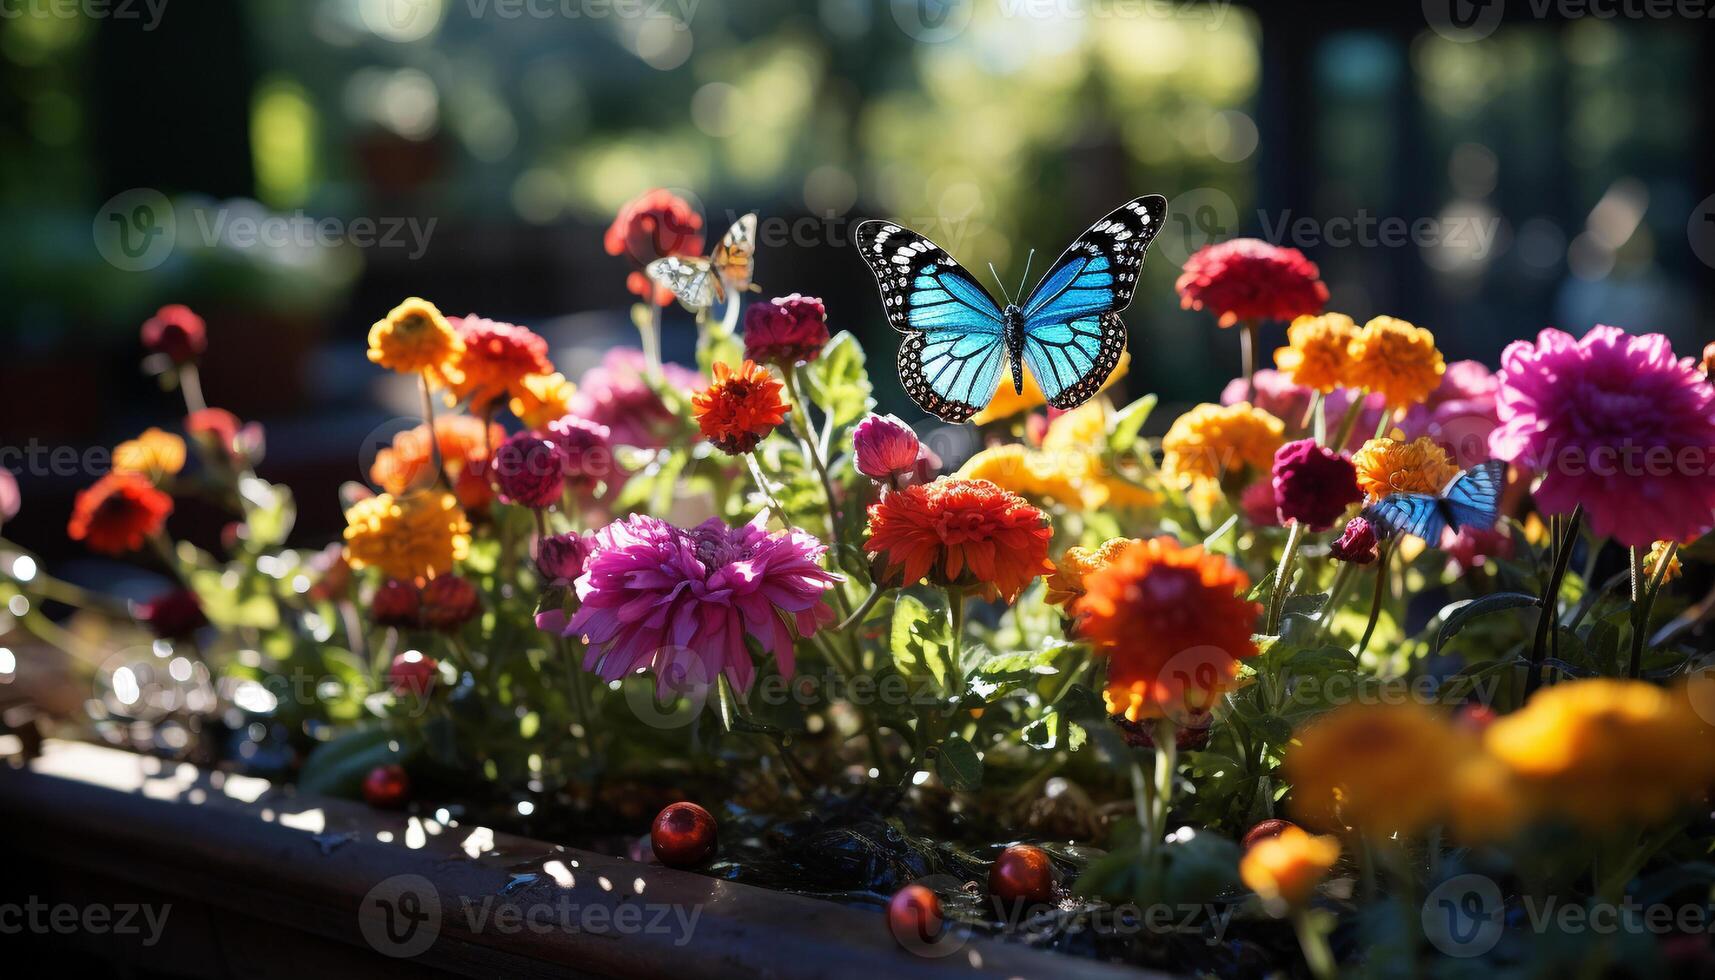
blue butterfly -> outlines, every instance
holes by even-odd
[[[1026,365],[1051,406],[1064,409],[1078,406],[1101,388],[1126,347],[1125,325],[1118,315],[1131,301],[1145,252],[1165,216],[1166,198],[1152,194],[1129,202],[1102,218],[1068,247],[1020,306],[1009,300],[1004,309],[952,256],[926,238],[895,223],[873,220],[858,225],[855,234],[860,253],[877,279],[890,326],[905,335],[898,354],[899,374],[908,394],[922,409],[950,422],[964,422],[988,405],[999,385],[1003,362],[1008,363],[1015,392],[1021,392]]]
[[[1469,527],[1487,531],[1493,529],[1499,521],[1499,502],[1504,483],[1505,463],[1491,459],[1455,476],[1439,495],[1412,493],[1395,493],[1365,508],[1361,515],[1389,537],[1402,533],[1416,536],[1432,546],[1438,545],[1445,530]]]

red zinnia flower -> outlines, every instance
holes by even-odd
[[[370,607],[371,618],[377,625],[406,628],[416,627],[420,619],[421,599],[419,590],[413,583],[397,579],[389,579],[379,586],[372,597]]]
[[[506,399],[528,374],[551,374],[554,369],[548,357],[548,346],[544,338],[524,327],[472,315],[450,321],[463,344],[463,350],[454,362],[463,379],[451,386],[453,401],[469,398],[471,413],[481,416],[487,415],[497,401]]]
[[[714,382],[692,397],[692,411],[704,437],[719,449],[730,454],[748,453],[784,421],[788,405],[780,398],[783,386],[766,368],[748,360],[735,370],[723,362],[714,363]]]
[[[423,623],[430,628],[446,632],[454,631],[479,613],[481,608],[480,596],[474,585],[467,579],[451,574],[433,578],[420,590]]]
[[[753,304],[745,311],[743,336],[746,356],[750,360],[778,365],[788,370],[798,362],[812,361],[818,358],[829,337],[824,305],[820,299],[794,294],[767,302]]]
[[[1248,577],[1226,558],[1206,552],[1201,546],[1184,546],[1168,535],[1130,544],[1108,563],[1085,577],[1085,594],[1074,603],[1080,633],[1108,658],[1107,710],[1133,721],[1166,716],[1182,722],[1208,711],[1220,692],[1232,686],[1238,674],[1237,661],[1258,653],[1251,636],[1262,607],[1243,598],[1250,585]]]
[[[1045,515],[1022,497],[985,480],[945,479],[887,494],[869,509],[869,538],[864,547],[882,559],[888,572],[902,568],[902,581],[908,585],[928,577],[936,584],[948,586],[980,586],[1011,602],[1032,580],[1055,569],[1047,556],[1052,533]]]
[[[187,589],[177,588],[135,607],[136,618],[147,625],[155,636],[165,639],[176,639],[190,634],[209,623],[196,595]]]
[[[231,412],[220,408],[205,408],[186,415],[185,424],[187,433],[194,438],[207,440],[223,452],[231,453],[241,428],[240,420]]]
[[[1277,450],[1273,464],[1272,483],[1280,520],[1302,523],[1311,531],[1325,530],[1352,504],[1361,499],[1354,464],[1343,455],[1318,445],[1310,438],[1288,443]]]
[[[1184,309],[1208,310],[1217,316],[1220,327],[1229,327],[1244,320],[1291,320],[1299,316],[1321,313],[1330,293],[1320,278],[1318,267],[1295,248],[1283,248],[1257,239],[1239,238],[1206,247],[1189,257],[1176,284]]]
[[[135,473],[121,472],[108,474],[77,495],[67,532],[71,539],[85,542],[94,551],[115,555],[140,549],[148,537],[161,531],[174,506],[171,497],[154,487],[145,477]]]
[[[623,206],[604,236],[604,248],[609,255],[626,255],[636,267],[627,277],[627,287],[634,294],[664,306],[672,302],[673,294],[668,290],[652,283],[641,270],[649,262],[671,255],[699,255],[703,247],[702,218],[689,204],[670,191],[658,189],[646,193]]]
[[[172,304],[162,308],[142,325],[141,336],[143,346],[152,353],[164,354],[178,366],[195,360],[206,350],[206,328],[202,318],[182,304]]]

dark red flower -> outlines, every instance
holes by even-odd
[[[1361,496],[1353,463],[1343,455],[1318,445],[1313,439],[1303,439],[1285,444],[1275,452],[1272,480],[1278,514],[1282,522],[1297,521],[1313,531],[1325,530]]]
[[[527,431],[514,434],[496,450],[490,462],[491,477],[504,501],[537,510],[545,508],[559,500],[563,488],[562,459],[557,444],[551,439]]]
[[[745,358],[753,361],[772,364],[788,369],[799,362],[813,361],[818,357],[829,338],[824,305],[821,299],[793,294],[764,303],[755,303],[747,309],[744,319]]]
[[[1378,542],[1374,529],[1364,517],[1357,517],[1348,522],[1340,538],[1331,545],[1330,554],[1336,559],[1356,564],[1363,565],[1374,562],[1378,556],[1377,546]]]
[[[71,540],[84,541],[94,551],[115,555],[141,549],[148,537],[160,532],[173,509],[172,498],[153,486],[144,476],[135,473],[119,472],[105,475],[93,485],[77,494],[67,531]]]
[[[184,305],[173,304],[163,307],[141,327],[141,337],[144,347],[152,353],[165,355],[178,366],[195,361],[206,349],[206,329],[203,319]]]
[[[451,632],[475,617],[481,610],[480,596],[474,585],[467,579],[448,573],[430,580],[421,591],[422,619],[428,627],[445,632]]]
[[[377,589],[371,601],[370,611],[372,619],[377,625],[406,628],[417,627],[420,618],[421,600],[419,591],[413,583],[390,578]]]
[[[195,594],[182,588],[172,590],[144,603],[139,604],[135,609],[136,618],[147,625],[155,636],[164,639],[176,639],[189,635],[209,623]]]
[[[672,302],[673,294],[668,290],[651,282],[641,270],[650,262],[670,255],[699,255],[703,247],[702,218],[688,203],[670,191],[658,189],[646,193],[623,206],[604,235],[604,247],[608,254],[628,257],[635,267],[627,279],[627,287],[634,294],[664,306]]]
[[[428,694],[438,677],[438,660],[414,650],[398,653],[391,662],[387,675],[389,686],[396,695],[412,695],[420,698]]]
[[[1330,295],[1320,278],[1317,266],[1296,249],[1276,246],[1257,239],[1239,238],[1206,247],[1189,257],[1176,284],[1184,309],[1207,310],[1218,317],[1220,327],[1229,327],[1242,321],[1263,320],[1291,321],[1297,316],[1321,313]]]

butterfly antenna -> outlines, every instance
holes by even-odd
[[[996,279],[997,285],[1001,291],[1009,306],[1014,304],[1011,296],[1007,292],[992,262],[990,262],[989,266],[992,276]]]
[[[1018,291],[1018,296],[1025,296],[1025,287],[1028,282],[1028,277],[1034,254],[1034,248],[1032,248],[1027,255],[1027,262],[1021,282]]]

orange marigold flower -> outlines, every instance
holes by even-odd
[[[1046,398],[1033,374],[1026,368],[1023,378],[1022,391],[1015,392],[1009,379],[1003,379],[993,398],[985,408],[972,417],[971,422],[979,426],[1007,418],[1032,409],[1046,405]],[[1121,353],[1120,359],[1099,390],[1105,390],[1128,373],[1130,362],[1130,354],[1128,350]]]
[[[1260,840],[1245,852],[1240,864],[1241,880],[1266,902],[1279,903],[1292,908],[1300,907],[1309,900],[1315,888],[1334,866],[1342,851],[1338,839],[1330,836],[1314,836],[1294,825],[1288,825],[1278,835]]]
[[[346,558],[355,570],[375,566],[389,577],[405,580],[422,580],[449,572],[455,563],[467,557],[470,541],[470,524],[453,494],[442,491],[420,491],[399,496],[383,493],[358,502],[346,511]]]
[[[1251,636],[1262,607],[1243,598],[1250,585],[1248,576],[1224,557],[1208,553],[1200,546],[1184,546],[1168,535],[1129,544],[1083,579],[1085,594],[1072,605],[1081,632],[1108,660],[1108,679],[1104,695],[1110,714],[1122,714],[1130,721],[1168,716],[1178,718],[1207,711],[1221,692],[1231,687],[1238,676],[1238,661],[1258,653]]]
[[[1372,502],[1394,493],[1438,494],[1458,472],[1446,451],[1426,435],[1408,443],[1384,437],[1368,440],[1351,459],[1357,471],[1359,487]]]
[[[1666,541],[1655,541],[1644,558],[1644,575],[1653,577],[1661,560],[1666,555],[1670,542]],[[1682,565],[1677,552],[1668,561],[1662,575],[1662,583],[1670,582],[1680,577],[1682,573]]]
[[[1382,394],[1390,408],[1403,408],[1422,403],[1439,387],[1445,368],[1443,356],[1436,347],[1434,335],[1429,331],[1394,317],[1379,316],[1366,323],[1350,344],[1350,362],[1346,384]]]
[[[869,537],[864,547],[882,560],[888,574],[900,569],[902,583],[913,584],[927,578],[934,584],[952,587],[977,586],[1012,603],[1027,584],[1055,568],[1046,556],[1052,533],[1045,515],[1022,497],[985,480],[949,478],[889,493],[869,509]]]
[[[160,532],[173,509],[172,498],[156,488],[142,475],[132,472],[112,472],[102,477],[93,485],[77,494],[67,531],[71,540],[83,541],[94,551],[116,555],[140,549],[148,537]]]
[[[1266,472],[1272,468],[1274,453],[1284,442],[1284,423],[1273,415],[1246,402],[1239,402],[1231,405],[1201,404],[1177,418],[1162,441],[1165,473],[1183,485],[1189,485],[1196,480],[1220,480],[1226,475],[1246,468]]]
[[[426,373],[432,382],[450,385],[461,380],[455,363],[464,348],[457,333],[437,308],[426,300],[413,297],[405,300],[372,326],[368,338],[368,356],[371,361],[391,370],[405,374]]]
[[[1130,538],[1113,538],[1094,549],[1077,546],[1070,547],[1056,563],[1055,571],[1047,577],[1045,600],[1047,604],[1065,607],[1085,594],[1084,583],[1089,574],[1109,564],[1121,551],[1138,540]]]
[[[472,315],[448,321],[456,330],[462,349],[454,361],[459,379],[449,387],[448,403],[454,405],[468,398],[472,414],[485,415],[496,404],[518,390],[527,375],[547,375],[553,371],[546,340],[527,328]]]
[[[1358,328],[1349,316],[1331,312],[1317,316],[1301,316],[1294,320],[1288,330],[1289,345],[1275,350],[1276,368],[1289,375],[1295,384],[1328,393],[1347,384],[1351,363],[1350,344],[1358,336]]]
[[[182,438],[152,426],[134,439],[123,442],[114,449],[111,468],[115,472],[127,472],[141,474],[156,483],[166,476],[175,475],[181,471],[186,461],[186,444]]]
[[[437,478],[433,468],[433,454],[428,435],[428,426],[421,425],[395,434],[391,446],[379,449],[370,468],[370,480],[388,493],[398,495],[430,487]],[[490,448],[503,442],[507,436],[501,426],[490,423],[485,437],[483,421],[467,415],[442,415],[435,418],[435,433],[450,480],[457,481],[466,468],[488,457]]]
[[[692,396],[692,409],[703,436],[719,449],[730,454],[747,453],[784,421],[788,407],[781,397],[783,385],[764,367],[748,360],[735,370],[721,361],[714,364],[714,379],[710,386]]]
[[[525,375],[513,390],[509,406],[513,414],[532,430],[545,431],[550,423],[570,414],[570,403],[578,387],[559,372]]]
[[[1475,737],[1422,704],[1351,703],[1321,716],[1297,734],[1283,761],[1284,776],[1293,788],[1292,809],[1295,818],[1311,826],[1335,830],[1351,828],[1372,836],[1411,834],[1448,817],[1459,769],[1477,755]]]

